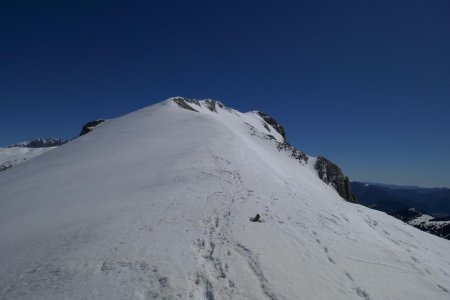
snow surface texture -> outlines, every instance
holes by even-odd
[[[0,174],[0,299],[342,299],[450,299],[450,242],[423,232],[383,213],[343,201],[333,188],[320,180],[314,168],[315,158],[302,163],[276,148],[273,140],[264,138],[267,133],[282,142],[282,137],[275,130],[265,128],[263,121],[256,113],[243,114],[234,110],[216,107],[216,111],[209,110],[206,102],[199,102],[194,111],[181,108],[171,99],[107,122],[99,128],[56,149]],[[261,223],[248,221],[257,213],[261,215]],[[252,134],[251,126],[262,134]]]

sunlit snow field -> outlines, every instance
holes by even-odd
[[[283,138],[273,129],[266,129],[262,120],[256,113],[243,113],[217,107],[217,112],[207,109],[204,102],[190,105],[199,112],[180,108],[171,99],[107,122],[90,133],[0,174],[0,299],[327,299],[450,299],[450,242],[420,231],[383,213],[343,201],[333,188],[320,180],[314,167],[315,157],[302,163],[276,148],[275,141],[260,137],[269,134],[279,141]],[[261,224],[248,221],[257,213],[261,215]]]

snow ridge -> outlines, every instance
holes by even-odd
[[[274,142],[277,149],[284,152],[302,164],[306,166],[310,157],[303,152],[294,147],[288,143],[284,128],[273,118],[266,114],[258,111],[254,111],[243,114],[225,106],[222,102],[209,99],[203,100],[189,99],[181,97],[176,97],[168,99],[182,108],[196,112],[211,112],[218,113],[221,111],[229,112],[242,120],[235,120],[232,122],[240,122],[250,116],[253,118],[242,122],[249,127],[251,136],[256,136],[267,141]],[[352,192],[349,178],[344,175],[339,167],[330,161],[323,157],[319,157],[311,160],[315,162],[313,168],[317,170],[318,176],[326,183],[332,186],[344,200],[354,203],[358,202],[355,195]],[[257,121],[255,124],[255,118]]]
[[[256,113],[242,113],[206,102],[184,102],[190,109],[170,100],[137,111],[105,123],[91,132],[45,154],[0,174],[0,299],[300,299],[449,299],[450,263],[449,241],[427,234],[383,213],[343,201],[332,187],[319,178],[315,169],[316,157],[300,163],[292,158],[288,152],[277,149],[276,142],[283,143],[283,135],[269,127]],[[261,222],[248,221],[257,213],[261,215]]]

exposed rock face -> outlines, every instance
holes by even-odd
[[[277,149],[281,151],[282,150],[289,152],[292,157],[300,161],[300,162],[305,161],[303,162],[308,162],[309,157],[303,152],[290,145],[289,143],[285,142],[281,143],[278,143],[277,145]]]
[[[205,103],[208,109],[212,112],[217,112],[216,105],[222,108],[225,106],[221,103],[220,102],[208,99],[209,100],[205,100]]]
[[[229,112],[233,112],[233,109],[226,107],[222,102],[215,100],[209,99],[201,100],[191,99],[180,97],[175,97],[170,99],[180,107],[189,110],[197,112],[199,112],[195,107],[201,108],[202,107],[206,107],[209,111],[217,113],[217,109],[219,108],[225,110]]]
[[[349,202],[356,203],[358,198],[352,193],[351,186],[350,182],[348,177],[343,174],[341,170],[338,166],[327,159],[323,157],[319,156],[316,163],[315,168],[318,172],[320,179],[327,183],[331,184],[336,190],[340,196]]]
[[[278,151],[284,151],[289,152],[290,156],[302,162],[308,162],[309,157],[303,152],[297,149],[288,143],[286,136],[285,131],[282,125],[278,123],[275,119],[268,115],[262,112],[256,112],[264,121],[264,126],[270,133],[270,127],[271,127],[280,134],[283,138],[283,142],[276,142]]]
[[[87,124],[84,124],[80,133],[80,137],[81,136],[90,132],[96,127],[105,121],[104,119],[98,119],[85,123]]]
[[[283,127],[273,118],[266,114],[262,112],[257,112],[257,113],[265,122],[271,126],[284,138],[285,142],[287,141],[285,132]]]
[[[58,138],[40,138],[31,141],[27,141],[18,143],[7,147],[10,148],[17,147],[30,148],[36,148],[53,147],[62,145],[68,142],[65,140]]]
[[[193,111],[198,112],[198,111],[193,108],[188,104],[187,103],[185,99],[181,97],[176,97],[172,99],[176,104],[182,108]],[[198,105],[200,105],[199,103]]]

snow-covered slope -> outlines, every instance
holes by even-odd
[[[0,147],[0,171],[3,171],[34,157],[40,155],[61,145],[68,141],[56,138],[40,138],[34,140],[21,142],[4,148]]]
[[[297,159],[275,145],[284,138],[256,113],[243,114],[214,102],[191,103],[183,109],[171,99],[104,123],[94,131],[0,174],[0,299],[324,299],[450,299],[450,242],[425,233],[383,213],[343,201],[332,187],[320,180],[314,167],[315,158]],[[261,214],[262,223],[248,221],[257,213]]]
[[[55,147],[32,148],[22,147],[15,147],[1,148],[0,146],[0,171],[8,169],[16,165],[34,157],[42,154],[46,152],[55,148]]]

